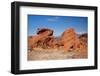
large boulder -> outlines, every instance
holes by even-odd
[[[46,48],[51,46],[52,48],[54,44],[54,39],[52,35],[53,35],[53,30],[46,28],[42,28],[37,30],[37,35],[35,36],[30,36],[28,39],[28,48],[32,50],[33,49],[35,48],[33,47],[39,47]]]
[[[80,43],[76,33],[75,32],[73,28],[68,28],[70,29],[65,30],[61,36],[60,42],[62,45],[62,49],[67,52],[71,49],[76,49],[76,48],[79,44]]]
[[[53,34],[53,30],[46,28],[38,28],[37,31],[37,35],[41,35],[52,36]]]

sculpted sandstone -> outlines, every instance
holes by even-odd
[[[47,29],[48,28],[44,28],[42,29],[38,29],[37,34],[38,35],[29,37],[28,42],[29,47],[30,49],[34,49],[34,47],[38,47],[47,48],[52,47],[53,49],[55,42],[55,40],[53,36],[52,37],[53,33],[53,30]]]
[[[60,41],[63,46],[63,48],[61,49],[64,49],[67,53],[69,50],[70,49],[76,50],[76,48],[79,44],[79,40],[73,28],[72,28],[65,30],[61,36],[61,40]]]
[[[82,52],[82,49],[85,49],[86,51],[86,44],[82,41],[80,40],[84,38],[79,39],[81,38],[77,37],[77,35],[74,29],[72,28],[66,29],[62,34],[59,39],[58,41],[53,35],[53,30],[46,28],[42,28],[37,30],[37,35],[35,36],[30,36],[28,39],[28,47],[31,51],[32,50],[36,47],[37,49],[37,47],[45,49],[53,49],[64,50],[65,52],[69,52],[71,50],[78,52]]]

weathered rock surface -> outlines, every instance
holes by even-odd
[[[48,28],[44,28],[42,29],[38,29],[37,34],[38,35],[29,37],[28,41],[29,49],[34,49],[34,47],[48,48],[51,47],[53,48],[55,44],[55,40],[53,36],[52,37],[53,33],[53,30],[47,29]]]
[[[73,28],[71,28],[66,30],[65,30],[61,36],[61,40],[60,41],[63,46],[62,50],[63,48],[67,53],[69,50],[70,49],[76,50],[78,45],[80,44],[80,42],[78,38],[76,33],[75,32]]]
[[[29,50],[33,50],[35,48],[50,49],[64,50],[65,53],[66,51],[66,53],[70,51],[77,52],[77,54],[82,56],[84,54],[88,54],[86,53],[87,51],[87,46],[85,42],[83,40],[82,42],[83,36],[79,37],[77,35],[74,29],[72,28],[66,29],[62,34],[59,39],[58,41],[53,35],[53,30],[46,28],[41,28],[43,29],[38,29],[37,34],[36,36],[30,36],[28,39],[28,46]]]

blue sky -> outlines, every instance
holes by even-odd
[[[78,33],[87,33],[87,28],[88,30],[87,26],[88,28],[88,17],[84,17],[72,16],[57,16],[43,15],[28,15],[28,36],[32,35],[36,35],[37,28],[48,28],[54,30],[54,36],[60,36],[66,29],[70,28],[74,28],[77,34]]]

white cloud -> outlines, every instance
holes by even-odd
[[[56,21],[60,18],[58,17],[55,17],[47,19],[49,21]]]

